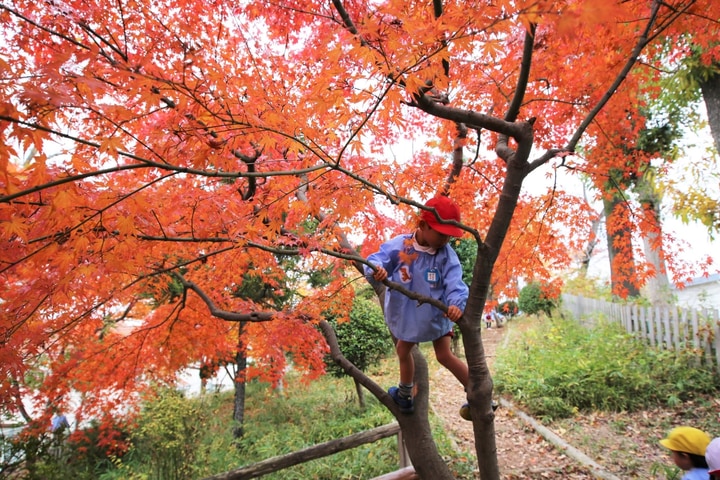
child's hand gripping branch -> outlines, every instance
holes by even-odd
[[[416,343],[432,341],[437,359],[444,366],[449,369],[462,385],[466,387],[468,380],[468,366],[451,352],[452,323],[461,319],[467,300],[468,288],[462,280],[462,268],[456,253],[448,244],[450,236],[459,237],[464,233],[458,226],[440,221],[460,221],[459,208],[448,197],[438,196],[425,203],[432,211],[422,210],[416,230],[412,233],[398,236],[381,245],[380,250],[366,259],[376,268],[365,267],[366,276],[377,282],[388,280],[399,284],[417,294],[437,300],[448,307],[446,312],[431,304],[419,303],[400,292],[390,289],[385,293],[385,320],[393,336],[397,339],[396,348],[400,370],[400,380],[397,387],[393,386],[388,391],[403,413],[412,413],[414,409],[412,394],[414,383],[414,364],[411,353],[412,348]],[[469,408],[466,403],[461,410],[461,416],[469,420]]]

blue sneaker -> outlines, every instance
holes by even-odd
[[[398,387],[393,386],[388,389],[388,394],[392,397],[394,401],[399,407],[400,412],[404,414],[410,414],[414,412],[414,405],[413,398],[411,397],[404,398],[400,396]]]

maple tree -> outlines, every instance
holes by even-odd
[[[278,383],[289,360],[310,378],[323,372],[322,358],[327,351],[318,323],[339,363],[399,417],[413,462],[422,478],[451,478],[432,441],[427,415],[427,369],[416,351],[418,397],[415,416],[401,416],[383,388],[343,360],[324,317],[346,320],[359,265],[387,236],[413,227],[416,210],[437,191],[449,194],[462,208],[463,225],[478,245],[470,298],[460,327],[470,372],[469,391],[481,479],[499,479],[491,406],[492,382],[484,356],[479,324],[491,283],[494,296],[516,296],[516,278],[548,280],[582,250],[595,215],[584,201],[555,186],[540,196],[523,193],[523,184],[562,167],[584,172],[600,187],[613,175],[625,177],[637,172],[638,160],[625,153],[643,127],[643,96],[657,95],[652,86],[673,39],[691,37],[706,62],[718,62],[715,41],[720,5],[710,0],[658,2],[528,1],[463,2],[253,1],[236,3],[161,0],[152,4],[95,2],[7,2],[0,4],[4,45],[0,51],[0,132],[5,146],[0,150],[0,352],[2,409],[17,412],[23,397],[62,408],[73,391],[83,397],[75,415],[81,420],[128,413],[140,393],[154,383],[171,383],[182,367],[238,353],[239,324],[243,325],[241,343],[253,352],[245,375]],[[237,295],[249,270],[271,291],[283,296],[284,256],[298,256],[298,285],[317,271],[331,272],[328,283],[306,291],[280,307]],[[635,233],[639,224],[625,223],[617,227]],[[29,382],[32,372],[43,373],[39,381]],[[688,54],[678,41],[677,58]]]

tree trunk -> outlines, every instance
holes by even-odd
[[[647,280],[644,289],[645,295],[653,306],[664,305],[670,304],[670,293],[671,289],[665,268],[665,264],[661,246],[658,246],[661,242],[660,238],[662,234],[653,232],[643,237],[643,243],[644,251],[647,261],[653,266],[654,272]]]
[[[412,354],[415,364],[415,375],[414,380],[417,388],[414,402],[415,412],[410,415],[400,413],[398,407],[387,393],[384,387],[379,386],[343,356],[339,348],[335,333],[331,325],[326,321],[321,321],[319,325],[328,343],[332,359],[350,376],[367,389],[387,407],[397,419],[402,431],[408,453],[418,475],[423,479],[444,480],[454,480],[453,476],[439,452],[433,438],[428,416],[429,408],[429,387],[427,362],[417,347],[413,348]]]
[[[711,134],[713,138],[715,146],[717,152],[720,153],[720,74],[714,74],[704,81],[699,82],[706,107]]]
[[[582,256],[580,262],[580,273],[581,278],[586,278],[594,250],[599,240],[597,234],[603,217],[602,213],[598,213],[593,217],[589,237],[587,243],[582,253]]]
[[[359,404],[360,408],[364,409],[366,405],[365,400],[364,391],[362,385],[355,379],[353,379],[355,386]]]
[[[416,472],[421,479],[454,480],[453,476],[444,460],[437,450],[437,446],[433,438],[429,418],[429,379],[427,362],[416,346],[413,350],[413,357],[415,364],[415,376],[414,380],[417,387],[414,406],[416,411],[411,415],[400,414],[394,404],[392,409],[401,427],[406,448]]]
[[[652,305],[668,305],[670,298],[670,283],[668,279],[664,257],[662,235],[662,222],[660,216],[660,196],[652,184],[648,182],[643,177],[638,180],[635,188],[639,195],[639,199],[644,209],[644,221],[650,223],[649,227],[642,229],[647,232],[643,237],[643,245],[646,261],[652,266],[653,272],[648,278],[644,287],[644,293]]]
[[[620,298],[636,297],[640,294],[637,284],[637,278],[633,250],[628,206],[625,199],[619,194],[610,193],[610,198],[605,197],[603,201],[606,220],[606,232],[611,274],[612,294]]]
[[[242,339],[245,323],[240,321],[238,335],[238,347],[235,358],[236,370],[234,381],[234,392],[235,390],[234,400],[233,419],[235,422],[235,426],[233,430],[233,436],[236,440],[242,438],[244,434],[244,418],[246,387],[246,377],[247,361],[245,344]]]

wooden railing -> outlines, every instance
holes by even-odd
[[[562,307],[573,314],[576,319],[585,322],[591,322],[599,313],[609,320],[621,323],[627,331],[651,346],[678,351],[690,348],[697,353],[703,364],[720,370],[720,312],[716,309],[708,309],[700,311],[673,306],[660,306],[652,307],[633,304],[622,304],[564,294],[562,298]]]
[[[383,426],[317,445],[283,455],[270,458],[260,462],[206,478],[205,480],[243,480],[255,478],[302,463],[327,456],[365,444],[373,442],[396,435],[398,439],[400,469],[378,477],[373,480],[414,480],[418,478],[411,464],[402,439],[402,433],[397,423],[391,423]]]

